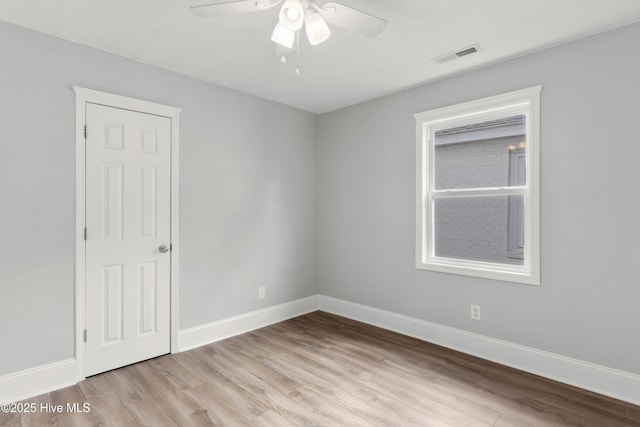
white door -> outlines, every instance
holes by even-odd
[[[89,376],[170,352],[170,118],[100,105],[86,103],[87,136],[86,141],[86,315],[85,375]]]

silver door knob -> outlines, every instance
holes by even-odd
[[[165,245],[161,245],[160,247],[159,245],[158,251],[161,253],[167,253],[169,251],[169,247]]]

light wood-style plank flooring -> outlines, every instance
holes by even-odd
[[[315,312],[300,317],[183,353],[164,356],[88,378],[77,385],[23,401],[40,405],[64,405],[64,412],[56,414],[38,410],[35,414],[0,414],[0,426],[211,426],[409,426],[595,426],[599,427],[640,426],[640,407],[561,384],[398,334],[322,312]],[[67,403],[89,404],[90,413],[67,413]]]

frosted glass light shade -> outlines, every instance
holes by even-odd
[[[283,5],[280,11],[279,18],[279,23],[284,27],[290,30],[295,31],[299,30],[302,26],[304,22],[304,11],[303,6],[300,0],[286,0]]]
[[[320,14],[314,12],[312,13],[307,13],[304,19],[306,32],[309,41],[311,45],[316,45],[321,43],[325,41],[330,37],[331,33],[329,28],[327,24]]]
[[[279,23],[277,23],[275,28],[272,34],[271,40],[276,43],[290,49],[292,48],[295,37],[295,31],[289,29],[283,26]]]

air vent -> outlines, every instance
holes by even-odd
[[[459,58],[473,54],[479,52],[483,50],[478,44],[474,44],[474,45],[463,48],[458,50],[454,52],[448,53],[432,59],[432,61],[438,64],[441,64],[455,60]]]
[[[458,57],[460,57],[464,56],[478,52],[478,49],[474,46],[457,52],[454,54]]]

